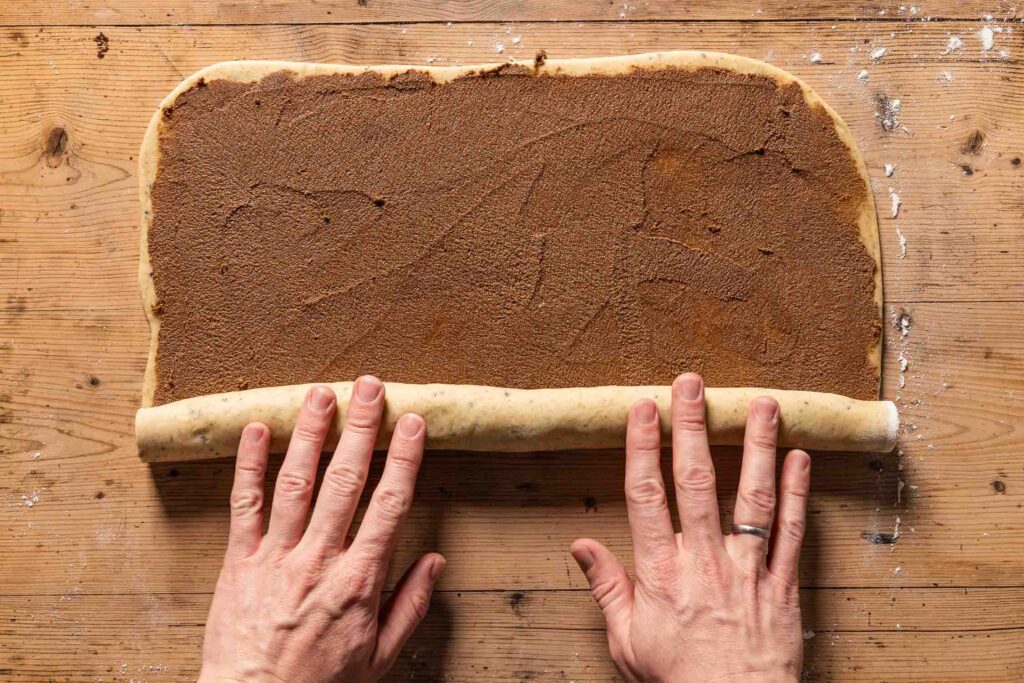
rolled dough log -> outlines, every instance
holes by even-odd
[[[612,448],[623,446],[628,409],[635,401],[648,396],[659,404],[663,433],[670,434],[670,386],[617,386],[528,390],[468,385],[387,383],[384,425],[376,446],[385,449],[399,415],[415,411],[427,420],[427,448],[503,452]],[[140,458],[150,462],[207,459],[234,455],[242,429],[248,422],[259,421],[270,427],[273,452],[285,451],[305,394],[311,385],[292,385],[201,396],[137,411],[136,436]],[[899,423],[896,405],[887,401],[860,401],[833,394],[753,388],[708,388],[707,415],[712,445],[741,445],[748,404],[754,397],[767,394],[778,399],[781,409],[780,446],[825,450],[888,452],[895,446]],[[336,445],[352,388],[351,382],[329,384],[338,396],[338,412],[326,448]]]

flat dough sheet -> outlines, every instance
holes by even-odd
[[[152,120],[140,154],[142,214],[140,281],[152,335],[142,405],[246,388],[348,379],[366,371],[396,382],[500,385],[519,388],[667,384],[678,371],[700,370],[712,386],[761,386],[831,392],[873,400],[879,387],[882,297],[877,223],[865,165],[844,122],[807,85],[769,64],[737,56],[704,52],[671,52],[606,58],[453,67],[328,65],[279,62],[227,62],[190,76],[165,98]]]

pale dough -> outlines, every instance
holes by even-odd
[[[376,446],[386,447],[398,416],[408,412],[418,412],[427,422],[427,447],[439,449],[512,452],[623,447],[628,410],[639,398],[653,398],[660,407],[662,431],[670,435],[670,386],[601,387],[527,390],[465,385],[386,383],[385,421]],[[136,417],[136,435],[140,457],[149,462],[214,458],[234,455],[242,429],[251,421],[264,422],[271,430],[273,452],[284,452],[309,385],[293,385],[202,396],[140,410]],[[860,401],[832,394],[751,388],[708,388],[707,393],[707,417],[710,440],[714,445],[741,445],[748,405],[754,397],[767,394],[776,398],[781,406],[779,446],[826,450],[888,452],[895,446],[899,423],[895,405],[887,401]],[[344,419],[352,386],[351,382],[329,384],[338,396],[338,412],[326,448],[335,446]]]

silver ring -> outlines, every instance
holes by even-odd
[[[755,526],[743,524],[732,524],[732,534],[747,534],[754,535],[767,540],[770,536],[770,530],[768,529]]]

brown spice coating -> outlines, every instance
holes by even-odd
[[[369,371],[389,381],[467,383],[525,388],[668,383],[680,371],[700,371],[713,386],[761,386],[834,392],[866,400],[877,396],[877,375],[867,355],[881,331],[873,296],[874,261],[858,238],[857,216],[867,188],[826,112],[808,107],[798,85],[780,86],[769,78],[706,69],[639,71],[620,76],[531,76],[516,68],[439,85],[415,71],[387,80],[377,74],[314,76],[298,79],[281,72],[249,84],[214,79],[179,96],[160,139],[161,158],[153,187],[149,250],[161,319],[154,404],[238,388],[348,379]]]

